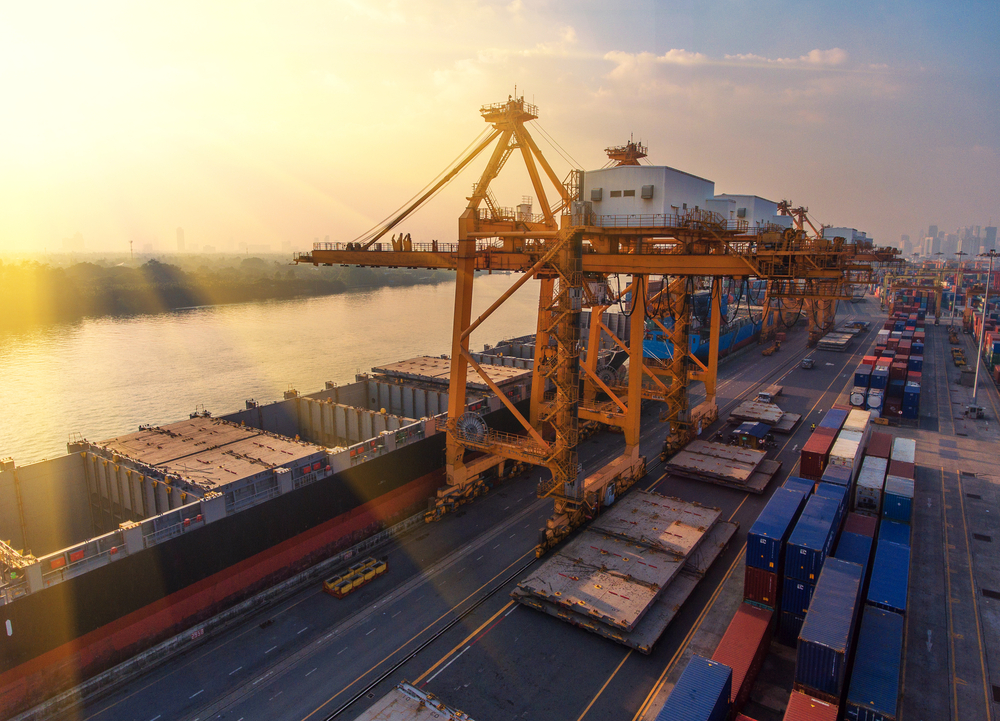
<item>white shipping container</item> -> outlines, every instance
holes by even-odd
[[[862,448],[866,448],[871,432],[871,415],[868,411],[861,409],[857,409],[850,411],[841,431],[856,431],[862,434],[861,442]]]
[[[850,405],[858,407],[864,406],[868,389],[862,386],[855,386],[850,395]]]
[[[879,472],[884,479],[886,475],[889,463],[888,459],[872,456],[866,456],[862,465],[862,471],[866,470],[870,471],[874,470]]]
[[[861,434],[855,431],[840,431],[829,455],[829,465],[838,465],[852,469],[852,481],[861,464],[863,448],[861,444]]]
[[[863,468],[858,477],[854,499],[854,511],[878,517],[881,510],[881,502],[885,476],[884,471],[880,471],[876,468]]]
[[[890,475],[886,477],[884,488],[884,493],[912,499],[914,494],[914,480],[897,476]]]
[[[890,459],[910,463],[915,463],[915,439],[897,438],[894,439]]]
[[[890,336],[890,330],[886,329],[878,330],[876,344],[879,345],[886,345],[886,342]]]

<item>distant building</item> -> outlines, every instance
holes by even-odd
[[[930,225],[928,229],[927,235],[926,237],[936,238],[938,235],[938,225]]]
[[[831,240],[838,237],[844,238],[847,242],[851,242],[863,244],[872,244],[873,238],[869,237],[866,232],[861,232],[854,228],[838,227],[827,227],[823,229],[823,238]]]
[[[911,250],[910,236],[907,234],[902,234],[901,237],[899,247],[900,250],[903,255],[908,255]]]
[[[987,226],[984,230],[985,234],[983,240],[983,252],[988,252],[996,249],[996,245],[997,227],[993,226]]]
[[[177,247],[177,253],[185,253],[185,237],[183,228],[179,227],[176,229]]]

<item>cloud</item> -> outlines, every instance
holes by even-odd
[[[797,58],[770,58],[754,54],[745,54],[725,55],[725,60],[761,65],[812,67],[831,67],[843,65],[848,59],[847,52],[839,48],[833,48],[828,50],[814,49],[808,53]]]

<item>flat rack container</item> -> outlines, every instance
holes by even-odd
[[[795,675],[795,688],[837,705],[843,694],[858,609],[861,584],[861,566],[831,557],[825,563],[799,636]]]
[[[813,495],[808,500],[787,542],[784,570],[785,576],[812,583],[816,582],[825,559],[832,547],[836,531],[834,524],[840,506],[836,500]]]
[[[729,715],[732,686],[732,670],[726,665],[710,660],[698,655],[693,655],[663,707],[657,716],[655,721],[725,721]]]
[[[908,581],[910,550],[907,546],[880,539],[877,544],[867,596],[867,603],[872,606],[897,613],[902,615],[906,613],[908,590]]]
[[[712,656],[712,660],[724,664],[732,669],[732,687],[730,700],[733,711],[740,711],[748,699],[759,671],[768,652],[774,624],[775,612],[755,607],[745,603],[740,605]]]
[[[746,556],[747,565],[781,574],[785,545],[805,502],[805,495],[800,491],[784,487],[777,489],[750,529],[747,539]]]
[[[851,721],[894,721],[898,719],[904,621],[899,614],[869,607],[864,610],[846,704],[845,717]]]

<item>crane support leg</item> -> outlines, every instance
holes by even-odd
[[[639,457],[639,446],[641,403],[643,376],[643,344],[645,329],[645,316],[648,276],[636,274],[633,278],[632,291],[632,314],[629,320],[629,367],[627,409],[624,430],[626,447],[625,455],[633,461]]]
[[[449,385],[448,413],[449,425],[446,456],[447,481],[449,485],[463,485],[467,480],[467,473],[464,461],[464,448],[459,443],[452,424],[465,412],[468,365],[464,351],[468,350],[469,338],[463,334],[471,321],[475,263],[475,239],[465,239],[458,242],[459,246],[451,356],[451,369]]]

